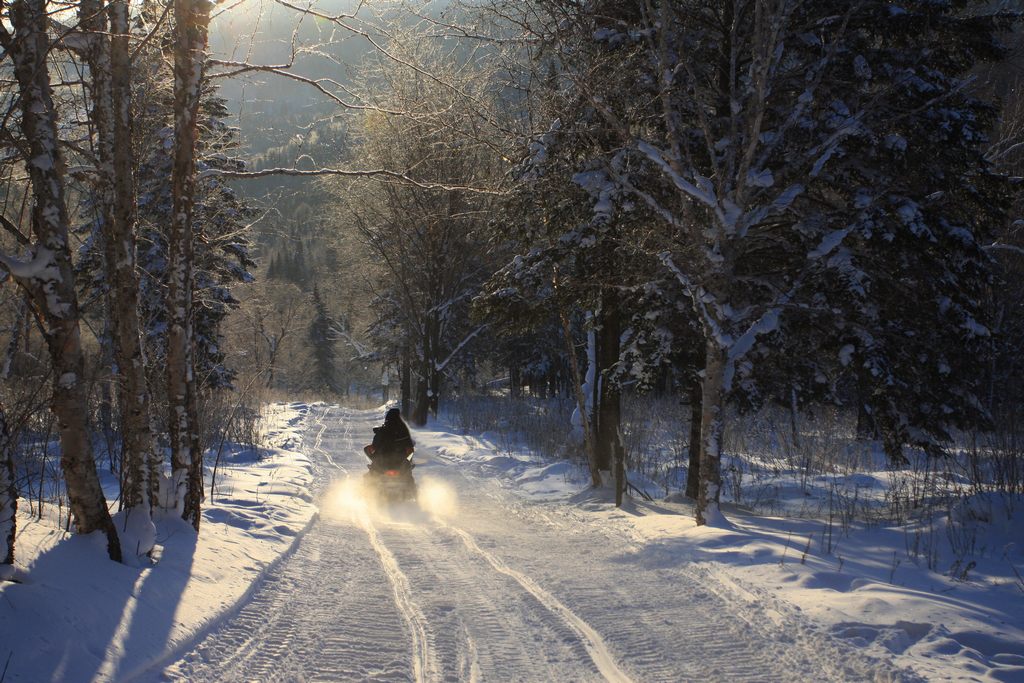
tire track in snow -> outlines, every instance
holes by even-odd
[[[418,683],[437,680],[437,658],[428,636],[427,621],[422,611],[413,599],[409,581],[401,569],[393,554],[386,547],[365,508],[353,508],[352,513],[353,521],[366,533],[370,543],[376,554],[392,588],[395,603],[407,626],[411,635],[413,659],[412,663],[414,680]],[[314,448],[324,456],[331,465],[347,474],[347,469],[336,463],[333,458],[321,445],[325,425],[318,435]],[[351,434],[351,418],[343,421],[344,430],[341,441],[355,448],[355,444]]]
[[[296,555],[271,572],[248,606],[166,671],[164,680],[227,683],[323,681],[501,681],[505,682],[627,680],[673,683],[684,680],[767,681],[913,680],[885,663],[843,646],[769,594],[745,589],[740,581],[723,581],[717,571],[680,562],[671,545],[630,543],[631,535],[569,507],[525,504],[500,489],[500,483],[438,462],[433,470],[455,488],[462,513],[458,529],[434,516],[415,511],[352,508],[333,517],[327,514],[299,545]],[[311,415],[303,446],[318,473],[314,490],[322,494],[339,474],[358,473],[364,461],[356,442],[378,416],[366,412],[318,404]],[[491,552],[490,541],[501,546],[500,556]]]
[[[481,673],[477,648],[475,641],[470,635],[464,624],[461,630],[461,636],[466,646],[465,650],[460,651],[459,670],[464,675],[460,676],[469,683],[478,683],[481,679]]]
[[[328,406],[317,416],[316,421],[320,427],[311,450],[323,456],[331,466],[343,472],[347,473],[347,469],[336,462],[329,452],[322,447],[323,435],[327,429],[327,425],[325,421],[326,416],[331,410],[333,406]],[[351,436],[351,421],[346,419],[343,423],[345,429],[341,437],[347,441],[352,441]]]
[[[291,557],[270,573],[236,615],[218,627],[179,660],[164,669],[161,680],[219,683],[297,683],[301,681],[361,681],[384,683],[413,680],[410,668],[408,643],[394,634],[403,632],[403,617],[389,598],[389,588],[377,571],[366,571],[378,561],[376,551],[366,542],[353,543],[362,536],[356,526],[325,522],[322,516]],[[346,441],[328,432],[323,419],[329,408],[311,419],[305,443],[317,454],[330,458],[323,445],[325,433],[343,449]],[[321,476],[316,488],[324,489],[331,479],[324,460],[314,459]],[[345,438],[352,428],[345,422]]]
[[[413,599],[409,581],[391,552],[385,545],[365,510],[357,510],[354,514],[359,525],[367,535],[371,544],[392,587],[395,603],[408,627],[412,642],[414,680],[420,683],[437,680],[437,659],[428,635],[427,620],[422,611]]]
[[[409,665],[408,642],[394,636],[404,628],[400,613],[390,604],[383,579],[374,573],[364,571],[377,557],[365,542],[361,547],[344,544],[345,538],[352,536],[353,527],[323,524],[279,572],[274,572],[245,608],[180,661],[165,670],[162,680],[196,683],[263,683],[313,681],[370,681],[384,683],[413,680]]]
[[[378,527],[381,536],[409,577],[412,589],[431,626],[435,650],[438,654],[439,676],[446,681],[488,680],[531,683],[537,681],[594,681],[602,679],[576,632],[509,576],[496,572],[482,556],[473,552],[453,533],[445,531],[429,517],[410,510],[400,510],[398,516],[407,520],[382,523]]]
[[[498,557],[482,549],[470,533],[437,519],[438,524],[458,536],[469,550],[484,558],[494,570],[513,579],[547,609],[559,617],[576,633],[599,672],[610,683],[632,683],[633,679],[621,669],[609,650],[600,634],[568,607],[526,575],[509,567]]]
[[[492,496],[496,486],[481,488],[479,475],[464,473],[456,480],[461,506],[474,511],[464,522],[477,537],[500,543],[534,583],[549,586],[618,656],[618,665],[640,680],[670,683],[683,680],[764,681],[768,680],[873,681],[917,681],[887,662],[867,657],[853,649],[837,647],[836,641],[797,612],[784,609],[784,604],[740,593],[718,580],[717,573],[681,560],[656,544],[647,545],[630,543],[630,535],[601,519],[601,524],[570,507],[525,504],[510,496]],[[551,548],[557,548],[557,557],[547,556]]]

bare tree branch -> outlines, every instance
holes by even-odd
[[[507,193],[503,190],[491,188],[418,181],[404,173],[386,169],[356,170],[327,168],[306,170],[291,168],[270,168],[253,171],[240,171],[225,169],[208,169],[201,174],[200,178],[215,176],[244,179],[278,175],[301,177],[338,176],[356,178],[386,178],[417,187],[421,189],[452,191],[464,191],[487,195],[502,196]]]
[[[0,213],[0,227],[2,227],[8,232],[15,237],[16,241],[22,246],[27,247],[31,246],[31,241],[14,223]]]

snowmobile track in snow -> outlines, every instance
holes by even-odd
[[[371,546],[374,550],[392,588],[394,600],[409,630],[412,641],[413,662],[413,679],[418,683],[433,680],[436,669],[436,658],[427,636],[426,620],[422,612],[413,600],[409,587],[409,581],[388,549],[381,541],[379,535],[365,510],[352,510],[353,521],[366,533]],[[322,448],[323,435],[327,427],[325,419],[331,407],[327,407],[317,418],[319,429],[312,449],[324,456],[330,465],[347,474],[347,469],[337,463],[328,451]],[[342,437],[345,442],[352,442],[351,421],[345,421],[346,428]]]
[[[365,439],[380,415],[317,405],[310,410],[304,442],[316,472],[322,503],[321,518],[301,541],[293,556],[271,571],[246,605],[179,661],[164,670],[162,680],[245,682],[372,681],[470,681],[673,681],[694,680],[767,681],[909,680],[902,671],[845,647],[785,603],[748,590],[703,564],[687,564],[655,547],[633,544],[617,528],[595,523],[577,509],[523,503],[488,479],[421,452],[417,477],[428,481],[432,472],[459,493],[459,516],[436,515],[409,504],[379,508],[365,503],[336,505],[329,488],[340,476],[351,480],[364,464],[359,439]]]
[[[413,662],[413,677],[416,683],[422,683],[435,679],[436,658],[427,636],[426,620],[422,612],[413,600],[409,587],[409,581],[388,549],[381,541],[379,535],[365,510],[352,510],[353,519],[363,530],[376,554],[392,588],[395,602],[409,630],[412,640]],[[336,463],[330,453],[322,448],[322,438],[327,426],[324,420],[330,408],[326,408],[317,420],[320,426],[313,449],[324,456],[333,467],[347,473],[344,467]],[[347,441],[352,441],[350,429],[346,429],[342,438]],[[352,423],[345,421],[346,428]]]
[[[528,576],[507,566],[502,560],[480,548],[472,536],[468,533],[460,529],[442,522],[442,527],[457,535],[468,548],[482,557],[498,572],[511,577],[551,612],[561,617],[579,636],[592,660],[605,679],[611,683],[632,683],[632,679],[619,667],[599,634],[588,624],[560,601],[542,588]]]
[[[436,669],[436,656],[428,637],[426,617],[413,599],[408,578],[402,571],[393,555],[381,540],[380,536],[365,512],[361,511],[357,513],[359,524],[366,533],[392,588],[395,602],[409,630],[412,640],[413,662],[413,678],[418,683],[434,680]]]

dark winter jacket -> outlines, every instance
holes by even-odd
[[[373,428],[374,434],[372,444],[367,450],[372,460],[392,460],[405,459],[415,446],[408,428],[402,420],[399,409],[390,409],[386,414],[384,424],[378,427]]]

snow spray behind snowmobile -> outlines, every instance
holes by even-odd
[[[414,466],[412,459],[413,451],[410,447],[404,455],[376,456],[374,446],[369,445],[364,448],[364,452],[371,461],[364,477],[364,483],[369,493],[380,502],[388,504],[415,500],[417,496],[417,488],[412,473]]]

